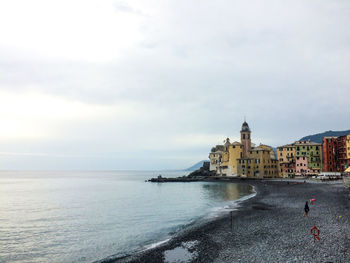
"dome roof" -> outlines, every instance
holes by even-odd
[[[249,126],[247,122],[245,120],[243,124],[242,123],[242,127],[241,131],[249,131],[250,132]]]

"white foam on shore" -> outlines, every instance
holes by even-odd
[[[255,195],[256,197],[257,192],[255,186],[252,186],[252,189],[253,193],[249,195],[245,196],[242,197],[234,201],[237,202],[237,204],[247,200],[254,197]]]
[[[257,192],[255,186],[250,185],[252,186],[252,193],[248,195],[242,197],[228,204],[228,205],[217,207],[212,208],[207,216],[202,217],[202,219],[211,219],[216,218],[231,211],[235,211],[238,210],[240,203],[241,203],[247,200],[256,196]],[[172,236],[170,238],[144,246],[144,248],[140,251],[146,251],[155,248],[164,244],[171,240]]]
[[[149,245],[146,245],[142,251],[144,251],[155,248],[163,244],[164,244],[170,240],[172,238],[169,238],[162,241],[156,242]]]
[[[221,216],[222,215],[228,213],[226,212],[234,211],[238,210],[240,203],[241,203],[247,200],[256,196],[257,192],[254,186],[252,186],[252,191],[253,193],[242,197],[236,200],[235,200],[228,205],[217,207],[212,208],[207,216],[203,217],[206,219],[216,218]]]

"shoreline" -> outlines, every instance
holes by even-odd
[[[103,263],[126,262],[132,262],[132,259],[151,250],[156,249],[173,241],[173,239],[188,232],[192,231],[200,226],[205,225],[214,221],[221,218],[225,217],[231,211],[236,211],[241,205],[241,203],[253,198],[257,195],[257,191],[255,186],[248,184],[252,187],[251,192],[235,200],[231,200],[229,205],[226,204],[221,206],[213,207],[215,211],[208,210],[208,213],[196,219],[192,222],[188,224],[182,226],[182,228],[176,232],[168,233],[168,236],[163,239],[156,240],[152,243],[146,243],[142,245],[136,250],[124,254],[119,256],[115,255],[112,255],[92,262],[95,263]],[[235,178],[231,181],[223,180],[205,180],[204,181],[202,177],[200,180],[186,181],[187,182],[201,182],[220,183],[224,184],[226,183],[247,184],[240,181]],[[181,181],[166,181],[158,182],[156,183],[179,182],[183,182]],[[178,177],[174,179],[182,178]],[[145,182],[151,182],[150,180]]]
[[[157,262],[209,262],[295,262],[299,261],[314,262],[350,262],[350,256],[350,201],[348,197],[348,190],[340,183],[310,183],[296,182],[292,184],[288,181],[282,180],[234,180],[238,183],[246,183],[252,185],[257,193],[250,199],[239,202],[238,208],[232,212],[232,218],[233,232],[230,228],[230,215],[227,214],[209,221],[196,224],[175,234],[170,240],[160,245],[126,257],[102,262],[124,263]],[[321,241],[315,244],[309,231],[314,224],[318,225],[321,231]],[[316,198],[316,204],[310,206],[310,215],[306,218],[302,217],[304,202],[312,198]]]

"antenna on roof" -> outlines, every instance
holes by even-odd
[[[244,122],[246,122],[246,116],[244,114]]]

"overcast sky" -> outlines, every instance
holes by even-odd
[[[245,115],[252,131],[252,142],[276,146],[293,142],[303,136],[329,130],[350,130],[350,1],[346,0],[249,0],[138,0],[123,1],[103,0],[12,0],[0,2],[0,169],[181,169],[207,158],[211,147],[229,137],[233,140],[239,140],[239,132]]]

